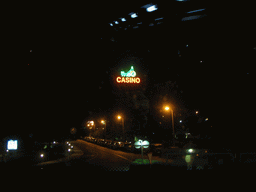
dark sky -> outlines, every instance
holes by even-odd
[[[214,6],[207,6],[208,16],[201,21],[179,22],[172,18],[181,17],[184,12],[204,7],[200,1],[192,1],[180,5],[173,1],[173,7],[168,9],[163,2],[159,2],[159,12],[167,18],[164,28],[138,32],[118,33],[109,30],[108,22],[128,14],[147,2],[136,3],[120,1],[119,5],[112,3],[90,3],[85,6],[76,4],[34,5],[34,9],[24,10],[19,23],[15,28],[22,32],[19,38],[25,39],[25,46],[21,48],[23,55],[22,67],[19,66],[17,70],[9,71],[4,80],[3,86],[6,109],[5,117],[3,125],[9,128],[7,132],[20,132],[53,133],[68,132],[71,127],[80,127],[82,120],[88,116],[88,111],[99,108],[99,105],[108,106],[113,99],[110,75],[122,68],[126,67],[121,60],[128,58],[137,58],[139,65],[137,70],[146,71],[148,76],[149,87],[156,83],[168,81],[177,81],[184,91],[189,105],[203,110],[212,115],[219,114],[220,119],[234,117],[232,112],[237,109],[234,105],[238,105],[240,110],[246,111],[248,106],[251,102],[251,94],[252,65],[255,60],[255,43],[251,37],[250,22],[250,15],[243,23],[230,19],[231,15],[221,9],[217,11]],[[237,30],[241,24],[245,32],[238,34]],[[114,37],[117,42],[110,41],[110,37]],[[181,58],[178,57],[178,50],[181,54]]]

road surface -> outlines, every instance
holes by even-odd
[[[73,154],[68,157],[52,161],[37,164],[43,168],[55,167],[54,169],[58,167],[70,167],[72,169],[86,170],[93,171],[128,171],[132,169],[130,168],[135,166],[135,162],[141,162],[141,153],[133,153],[110,149],[99,145],[82,140],[77,140],[69,142],[74,146],[73,150]],[[171,169],[175,168],[173,166],[183,167],[187,167],[187,164],[184,159],[168,159],[168,163],[165,158],[161,158],[157,156],[152,156],[152,163],[173,165]],[[143,159],[148,161],[147,154],[144,154]],[[159,167],[154,165],[153,167]]]
[[[64,158],[52,161],[50,161],[38,164],[41,168],[48,168],[53,166],[56,167],[69,166],[73,169],[88,169],[92,170],[117,171],[128,171],[132,162],[136,161],[137,159],[141,159],[141,154],[137,154],[116,150],[115,150],[82,140],[77,140],[69,142],[74,146],[73,150],[73,154],[69,157]],[[148,159],[146,154],[144,154],[143,158]]]

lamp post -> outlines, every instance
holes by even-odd
[[[171,110],[172,114],[172,122],[173,136],[173,145],[175,146],[174,138],[175,136],[174,123],[174,111],[167,106],[165,107],[165,111],[167,111]]]
[[[122,116],[121,118],[120,114],[117,118],[120,120],[120,118],[122,122],[123,136],[123,142],[124,140],[124,120]]]
[[[104,124],[105,124],[105,132],[104,130],[105,134],[105,139],[106,137],[106,120],[101,120],[101,123]]]

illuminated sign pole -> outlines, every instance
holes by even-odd
[[[135,73],[134,69],[132,65],[131,68],[126,74],[124,71],[121,71],[121,76],[118,76],[116,79],[117,83],[137,83],[137,84],[141,82],[139,81],[141,81],[139,77],[136,77],[136,71]]]
[[[13,154],[9,154],[11,150],[12,151],[17,151],[18,147],[18,141],[16,140],[8,140],[7,142],[6,155],[4,155],[4,162],[8,162],[7,161],[10,157],[11,159],[14,154],[14,153],[18,153],[16,152],[11,153]]]
[[[149,142],[146,140],[142,141],[144,140],[139,140],[135,142],[134,145],[136,149],[142,148],[141,149],[142,163],[143,161],[143,148],[148,148],[149,146]]]

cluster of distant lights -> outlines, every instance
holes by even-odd
[[[158,9],[157,5],[149,4],[143,6],[140,8],[145,8],[147,12],[153,12],[157,10],[158,10]],[[192,20],[204,17],[205,15],[206,17],[205,13],[204,15],[195,15],[182,18],[182,21]],[[131,16],[129,17],[133,18],[137,18],[139,14],[132,12],[128,14]],[[199,10],[195,10],[187,12],[187,14],[199,12],[204,10],[206,9],[197,9]],[[119,24],[119,22],[118,21],[114,21],[112,22],[114,23],[109,23],[110,25],[111,26],[115,26],[112,24],[115,23],[114,24]],[[123,22],[124,22],[127,20],[124,18],[118,18]],[[184,2],[188,0],[186,0],[177,0],[175,1]],[[155,21],[158,20],[160,20],[164,18],[163,17],[155,19]],[[150,22],[149,26],[153,26],[155,24],[151,23]],[[160,22],[156,23],[158,24],[162,23]],[[133,27],[136,28],[138,28],[138,26]],[[142,23],[137,23],[140,24]],[[125,30],[127,29],[126,27]]]
[[[148,12],[152,12],[157,10],[158,9],[156,5],[148,4],[146,5],[144,5],[143,8],[146,8],[147,13]],[[137,13],[133,13],[133,12],[129,14],[131,17],[132,18],[137,18],[138,17]],[[118,18],[121,19],[122,22],[124,22],[127,20],[124,18]],[[119,22],[118,21],[114,21],[115,24],[119,24]],[[110,23],[109,22],[110,26],[114,26],[112,25],[114,24]]]

